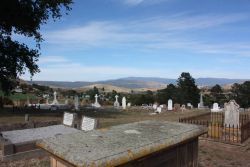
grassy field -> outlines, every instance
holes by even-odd
[[[107,108],[103,110],[93,111],[83,111],[77,112],[79,116],[80,119],[82,115],[83,115],[95,118],[99,120],[99,127],[101,128],[105,128],[111,126],[133,122],[136,122],[146,120],[156,120],[177,121],[180,117],[184,117],[198,115],[202,114],[207,113],[207,111],[201,110],[187,110],[184,112],[164,112],[160,114],[152,115],[149,114],[153,112],[152,111],[142,110],[139,108],[133,108],[126,110],[116,110],[112,108]],[[23,122],[24,120],[24,114],[13,114],[5,113],[1,115],[1,112],[0,115],[0,125],[3,124],[16,123]],[[30,114],[30,120],[33,121],[40,121],[57,120],[61,120],[62,118],[62,113],[60,114],[56,114],[50,113],[52,114]]]

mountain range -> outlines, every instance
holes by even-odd
[[[151,77],[126,77],[128,78],[123,78],[110,80],[102,81],[91,82],[81,81],[72,82],[68,81],[26,81],[31,84],[33,83],[46,86],[64,88],[72,89],[89,88],[95,86],[105,86],[109,85],[115,87],[119,87],[129,89],[160,89],[166,87],[168,84],[173,83],[171,84],[176,84],[176,79],[163,78]],[[234,83],[244,83],[242,82],[249,80],[247,79],[239,79],[217,78],[198,78],[196,79],[195,80],[197,85],[201,87],[204,86],[213,86],[216,84],[222,85],[220,86],[230,85]]]

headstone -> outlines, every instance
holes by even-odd
[[[131,103],[127,103],[127,107],[131,107]]]
[[[160,105],[159,107],[164,108],[164,105]]]
[[[64,115],[63,120],[63,124],[68,126],[72,126],[73,124],[74,118],[74,114],[65,112]]]
[[[79,99],[77,95],[74,97],[74,104],[75,110],[79,110]]]
[[[190,109],[194,108],[192,107],[194,106],[190,103],[187,103],[187,107]]]
[[[97,126],[97,121],[94,119],[89,117],[83,116],[82,120],[81,129],[81,130],[85,131],[89,131],[94,130]]]
[[[65,105],[68,105],[68,99],[69,98],[65,99]]]
[[[181,107],[180,104],[176,103],[175,105],[174,103],[174,109],[175,111],[179,111]]]
[[[171,99],[169,99],[168,102],[168,111],[172,111],[173,109],[173,103]]]
[[[118,108],[119,106],[120,108],[120,105],[118,101],[118,97],[120,96],[116,95],[115,97],[116,99],[114,103],[114,107]]]
[[[184,104],[181,106],[181,110],[182,112],[186,110],[186,106]]]
[[[125,109],[126,109],[126,98],[124,96],[122,99],[122,108]]]
[[[57,92],[54,92],[54,98],[52,104],[52,105],[56,105],[59,104],[57,100]]]
[[[101,106],[98,101],[98,95],[96,93],[95,98],[95,102],[93,106],[97,108],[100,108]]]
[[[200,103],[198,104],[198,108],[203,109],[204,107],[203,96],[201,92],[200,94]]]
[[[25,122],[29,122],[29,114],[25,114]]]
[[[156,111],[154,112],[159,113],[163,112],[162,111],[162,108],[161,107],[157,107]]]
[[[224,123],[227,127],[230,126],[231,128],[233,125],[235,129],[238,125],[239,127],[239,110],[240,106],[234,101],[236,100],[231,100],[227,103],[226,103],[224,107],[225,107],[225,114]]]
[[[156,110],[158,106],[156,105],[158,104],[154,104],[153,107],[154,110]]]
[[[212,107],[211,112],[219,112],[223,110],[221,108],[220,110],[218,103],[213,103],[213,109]]]

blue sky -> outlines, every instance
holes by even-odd
[[[45,40],[41,46],[41,56],[38,63],[40,67],[41,72],[33,77],[34,80],[79,81],[93,81],[120,78],[131,76],[153,77],[178,78],[181,72],[190,72],[193,77],[243,78],[248,80],[250,76],[250,1],[246,0],[129,0],[75,0],[69,15],[63,15],[62,19],[55,22],[51,20],[41,28],[42,34]],[[22,78],[29,79],[29,75],[25,74]],[[30,41],[26,41],[29,45],[33,45]]]

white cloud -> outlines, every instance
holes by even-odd
[[[195,52],[211,54],[216,54],[221,53],[247,56],[250,51],[249,43],[224,42],[223,44],[211,41],[204,41],[201,39],[190,38],[189,33],[194,33],[195,31],[213,29],[226,24],[236,23],[237,22],[248,19],[248,16],[244,14],[216,15],[209,15],[191,16],[185,12],[167,17],[158,17],[140,20],[116,22],[118,21],[99,21],[87,23],[86,25],[71,28],[48,32],[45,35],[45,40],[50,44],[61,46],[60,48],[73,50],[78,49],[84,49],[104,47],[108,48],[111,47],[115,48],[120,46],[123,47],[135,47],[142,50],[153,49],[183,49]]]
[[[67,59],[61,56],[41,56],[39,59],[38,63],[41,64],[57,63],[61,63],[69,61]]]

